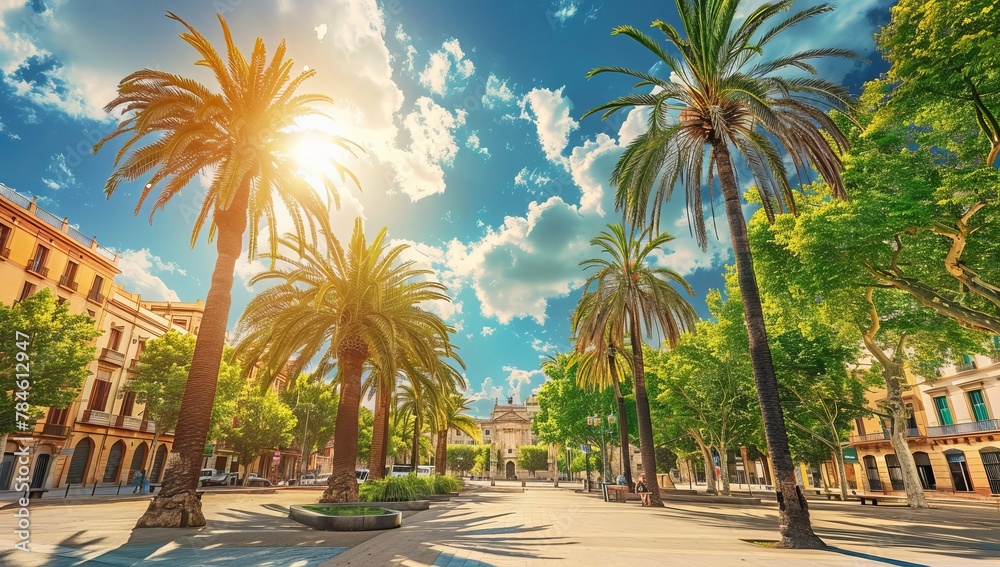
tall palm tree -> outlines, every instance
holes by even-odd
[[[707,170],[710,203],[714,175],[719,178],[734,252],[748,330],[752,364],[770,452],[780,496],[781,547],[820,547],[825,544],[812,532],[806,502],[797,489],[750,251],[732,150],[744,157],[768,217],[772,219],[776,210],[794,212],[794,199],[782,155],[788,156],[800,178],[807,177],[810,164],[840,198],[845,196],[838,153],[848,149],[847,141],[825,110],[850,111],[853,101],[845,87],[815,76],[779,77],[776,73],[793,68],[816,76],[813,60],[830,57],[856,57],[852,51],[829,48],[813,49],[765,60],[764,49],[787,28],[834,9],[825,3],[775,19],[790,9],[795,0],[782,0],[761,5],[739,21],[740,0],[676,0],[684,35],[667,23],[656,21],[652,25],[665,35],[664,45],[632,27],[618,27],[611,33],[627,35],[651,52],[669,75],[669,79],[622,67],[599,67],[587,76],[610,72],[640,79],[637,86],[653,88],[652,92],[628,94],[589,111],[609,116],[623,109],[641,108],[649,110],[648,129],[629,145],[617,163],[610,182],[617,187],[616,202],[630,222],[658,225],[663,203],[669,199],[676,183],[684,186],[689,217],[700,245],[705,248],[706,236],[702,199],[706,147],[710,149]]]
[[[642,342],[643,330],[648,338],[657,330],[672,348],[683,331],[693,328],[696,318],[694,309],[671,284],[678,285],[691,296],[694,291],[679,274],[666,268],[653,268],[646,265],[648,255],[674,238],[665,232],[653,237],[651,226],[637,235],[634,231],[627,231],[619,224],[610,225],[590,242],[600,248],[603,256],[580,262],[587,269],[596,269],[584,285],[580,320],[574,322],[578,341],[594,345],[613,345],[624,344],[626,333],[630,339],[632,352],[632,374],[635,391],[640,451],[643,470],[649,472],[650,502],[655,506],[663,506],[655,476],[656,468],[650,412],[645,382]]]
[[[216,238],[217,259],[183,399],[172,453],[161,489],[136,527],[181,527],[206,525],[196,492],[226,333],[235,264],[242,251],[244,231],[250,230],[249,255],[255,256],[261,220],[265,221],[273,251],[277,241],[275,213],[279,206],[289,213],[300,236],[328,227],[329,203],[340,200],[333,182],[325,180],[326,202],[297,172],[296,150],[307,136],[351,151],[353,143],[339,137],[298,129],[295,121],[316,114],[316,103],[333,103],[328,96],[296,93],[301,84],[316,73],[311,69],[292,76],[294,62],[285,57],[286,46],[282,40],[268,64],[264,42],[257,38],[249,61],[235,45],[225,20],[219,15],[228,55],[225,60],[203,35],[169,11],[166,15],[188,29],[180,37],[200,54],[197,65],[208,68],[214,75],[221,93],[191,79],[159,70],[145,69],[128,75],[119,84],[117,97],[104,108],[123,112],[119,126],[92,148],[96,154],[108,140],[123,136],[126,140],[115,156],[115,170],[105,184],[104,192],[109,199],[121,184],[149,176],[137,200],[136,215],[152,191],[159,190],[152,212],[165,207],[200,173],[213,172],[211,185],[202,199],[190,242],[194,244],[207,221],[210,239]],[[330,163],[344,179],[355,175],[331,158]],[[135,148],[148,135],[149,144]]]
[[[390,374],[379,369],[373,369],[368,375],[365,382],[365,392],[374,392],[375,402],[372,439],[369,460],[369,479],[383,479],[387,457],[389,434],[389,420],[391,409],[396,405],[396,390],[398,374]]]
[[[447,461],[447,435],[449,430],[453,428],[463,432],[478,443],[482,442],[482,431],[473,418],[466,413],[469,409],[470,400],[456,392],[442,399],[433,415],[433,425],[437,436],[435,452],[435,472],[442,475],[446,473]]]
[[[614,388],[617,404],[620,456],[623,474],[630,489],[634,486],[631,473],[630,450],[628,431],[628,416],[626,411],[625,400],[619,383],[628,378],[628,369],[631,365],[630,355],[622,345],[616,345],[611,342],[609,331],[607,340],[602,343],[588,345],[587,341],[579,340],[575,342],[576,352],[571,362],[577,369],[577,383],[580,387],[595,391],[602,391],[610,386]],[[587,311],[586,306],[592,305],[597,296],[596,292],[590,292],[592,299],[582,299],[573,318],[573,331],[576,335],[578,324],[586,318]]]
[[[358,491],[355,474],[362,375],[368,363],[386,371],[395,372],[395,355],[404,345],[421,364],[433,364],[438,358],[438,347],[443,345],[449,355],[448,327],[435,315],[417,307],[423,301],[449,300],[441,283],[419,280],[429,271],[414,269],[411,262],[398,262],[405,245],[387,248],[385,228],[369,244],[364,234],[361,219],[356,219],[350,243],[345,251],[337,240],[331,240],[329,252],[288,237],[282,239],[283,246],[290,250],[302,250],[301,255],[279,255],[273,268],[254,277],[252,283],[278,279],[278,284],[263,291],[249,303],[236,330],[240,340],[236,349],[249,363],[264,361],[270,367],[294,356],[299,360],[320,360],[315,373],[323,375],[336,367],[340,388],[340,397],[334,436],[334,452],[331,476],[321,502],[357,501]]]

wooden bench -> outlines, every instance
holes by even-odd
[[[907,503],[906,497],[878,495],[857,495],[854,497],[860,500],[861,505],[865,505],[866,501],[870,501],[873,506],[877,506],[879,501],[899,503]]]
[[[620,485],[610,485],[606,487],[610,497],[613,497],[614,502],[626,502],[626,495],[628,492],[628,487]]]
[[[836,493],[828,490],[814,489],[817,496],[824,496],[825,494],[827,500],[831,500],[834,499],[838,500],[842,500],[842,496],[840,493]]]

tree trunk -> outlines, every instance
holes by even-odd
[[[725,447],[720,445],[716,447],[720,457],[720,467],[721,487],[722,495],[727,496],[731,496],[731,491],[730,480],[728,472],[728,455]]]
[[[847,501],[848,492],[846,474],[846,469],[844,461],[843,452],[843,448],[839,448],[832,453],[838,468],[839,484],[842,501]]]
[[[728,148],[724,140],[712,139],[713,153],[725,202],[727,217],[737,269],[738,282],[742,297],[749,339],[749,350],[768,448],[774,465],[775,485],[778,495],[781,539],[778,546],[784,548],[822,548],[826,545],[814,533],[811,526],[808,505],[797,484],[780,402],[779,391],[767,338],[763,311],[755,275],[739,191]]]
[[[374,479],[383,478],[387,459],[387,449],[389,433],[389,417],[394,383],[390,380],[384,380],[379,384],[376,394],[376,398],[372,437],[369,461],[369,478]]]
[[[630,449],[628,433],[628,419],[624,397],[621,392],[620,386],[616,377],[615,366],[616,364],[612,355],[609,359],[609,364],[617,402],[617,407],[622,469],[630,492],[634,490],[634,484],[631,472],[630,457]]]
[[[364,362],[367,357],[367,347],[359,337],[349,337],[338,350],[338,360],[341,366],[340,396],[334,434],[334,453],[332,463],[332,471],[320,502],[358,502],[358,486],[356,474],[358,439],[359,411],[361,396],[361,378]]]
[[[700,449],[703,457],[706,473],[706,493],[713,495],[718,494],[717,481],[715,473],[715,467],[713,458],[709,449],[704,443],[700,436],[693,428],[690,432]]]
[[[419,437],[421,426],[420,420],[418,412],[414,411],[414,424],[410,460],[411,458],[412,473],[416,474],[419,463]]]
[[[447,430],[437,432],[437,442],[435,456],[435,473],[442,475],[446,474],[447,447]],[[460,474],[464,471],[460,470]]]
[[[887,396],[886,401],[890,411],[890,440],[900,467],[908,505],[913,508],[929,508],[926,500],[913,457],[907,440],[909,412],[902,398],[902,387],[899,374],[886,372]]]
[[[634,308],[629,315],[631,328],[631,340],[633,360],[633,377],[636,397],[637,417],[641,459],[643,471],[647,476],[646,485],[649,491],[649,502],[651,506],[658,507],[663,506],[657,481],[655,456],[649,404],[645,384],[640,322]]]
[[[157,527],[200,527],[206,525],[200,502],[196,497],[204,448],[211,422],[211,414],[224,347],[231,303],[231,293],[236,263],[241,254],[243,235],[246,227],[249,186],[238,192],[234,201],[226,211],[217,211],[214,218],[217,228],[217,258],[179,413],[180,418],[176,426],[169,467],[165,470],[160,491],[136,524],[136,528]]]

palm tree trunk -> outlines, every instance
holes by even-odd
[[[414,426],[412,442],[411,456],[412,472],[416,475],[419,462],[419,437],[421,429],[421,422],[419,412],[415,407],[414,409]]]
[[[807,503],[797,484],[781,407],[777,381],[769,348],[761,302],[754,271],[747,231],[736,178],[726,141],[715,139],[712,143],[714,157],[723,194],[736,264],[738,281],[741,292],[749,338],[749,350],[768,448],[774,465],[775,484],[778,498],[781,539],[778,545],[785,548],[822,548],[826,545],[813,532]]]
[[[361,395],[361,379],[364,361],[367,356],[366,348],[355,344],[341,346],[342,351],[355,351],[348,355],[338,352],[338,360],[341,365],[340,396],[334,434],[334,451],[331,476],[319,502],[358,502],[358,487],[356,473],[358,438],[358,420]]]
[[[663,506],[657,481],[654,444],[649,404],[645,384],[640,322],[634,307],[630,311],[629,316],[631,328],[630,330],[633,360],[633,379],[635,388],[640,452],[643,471],[647,476],[646,484],[649,491],[649,501],[651,506],[658,507]]]
[[[389,431],[389,417],[393,385],[392,381],[384,380],[379,384],[376,395],[375,412],[373,423],[373,431],[369,462],[369,478],[374,479],[383,478],[387,456],[387,450]]]
[[[626,410],[625,401],[620,388],[615,370],[616,363],[613,354],[609,358],[609,362],[612,380],[614,386],[617,403],[618,420],[621,454],[621,460],[623,472],[625,476],[629,491],[633,490],[634,485],[631,473],[630,458],[630,450],[628,434],[628,418]]]
[[[218,255],[205,305],[203,316],[181,404],[172,448],[163,477],[161,489],[137,523],[135,528],[156,527],[200,527],[206,525],[201,505],[196,495],[204,449],[211,421],[211,414],[224,347],[231,303],[231,294],[236,263],[241,254],[243,236],[246,226],[249,191],[249,187],[239,191],[234,201],[227,210],[217,212],[214,219],[218,229],[216,242]]]
[[[447,446],[447,430],[437,432],[437,443],[435,457],[435,473],[442,475],[446,474]]]

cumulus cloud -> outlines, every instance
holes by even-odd
[[[521,118],[532,121],[535,125],[539,141],[546,158],[551,162],[565,166],[566,160],[562,153],[569,143],[569,134],[578,128],[579,124],[569,115],[573,105],[569,98],[563,95],[564,87],[555,90],[540,88],[533,89],[521,99]]]
[[[559,21],[560,23],[564,23],[573,17],[577,12],[580,4],[579,0],[556,0],[553,4],[553,8],[552,17]]]
[[[466,147],[471,150],[488,158],[491,156],[488,148],[482,145],[477,131],[473,131],[468,137],[466,143]]]
[[[493,109],[503,106],[508,106],[513,103],[516,96],[512,89],[507,86],[507,80],[500,80],[496,75],[491,73],[488,77],[485,88],[485,92],[482,98],[482,103],[486,108]]]
[[[68,165],[64,154],[56,154],[51,157],[50,163],[46,170],[48,175],[42,178],[42,182],[51,189],[56,190],[76,186],[76,181],[75,176]]]
[[[525,370],[510,366],[504,366],[503,370],[508,373],[507,383],[509,387],[508,391],[509,395],[513,397],[516,403],[522,400],[521,395],[522,387],[531,385],[533,378],[537,376],[542,376],[541,370]]]
[[[496,401],[504,397],[503,392],[504,393],[502,386],[494,385],[492,377],[486,377],[483,381],[480,389],[466,394],[471,403],[485,400],[489,401],[490,400]]]
[[[118,264],[121,274],[116,277],[116,281],[132,293],[139,293],[147,299],[154,301],[180,301],[178,294],[168,286],[157,274],[178,274],[186,277],[186,271],[180,268],[177,264],[165,261],[158,256],[151,253],[149,249],[134,250],[126,249],[120,253]]]
[[[491,335],[495,332],[495,328],[487,326],[484,326],[481,331],[481,335],[484,336],[489,336]]]
[[[402,191],[414,201],[432,194],[444,192],[445,186],[443,167],[452,165],[458,149],[453,132],[465,124],[466,114],[464,110],[456,110],[454,114],[427,97],[421,97],[416,102],[415,109],[403,119],[404,130],[409,135],[409,142],[405,150],[396,150],[389,155],[396,170],[396,178]]]
[[[467,86],[469,78],[474,74],[475,67],[471,60],[467,59],[457,39],[451,38],[443,43],[441,49],[432,53],[425,68],[419,75],[419,82],[432,93],[441,96],[449,92],[461,90]]]

